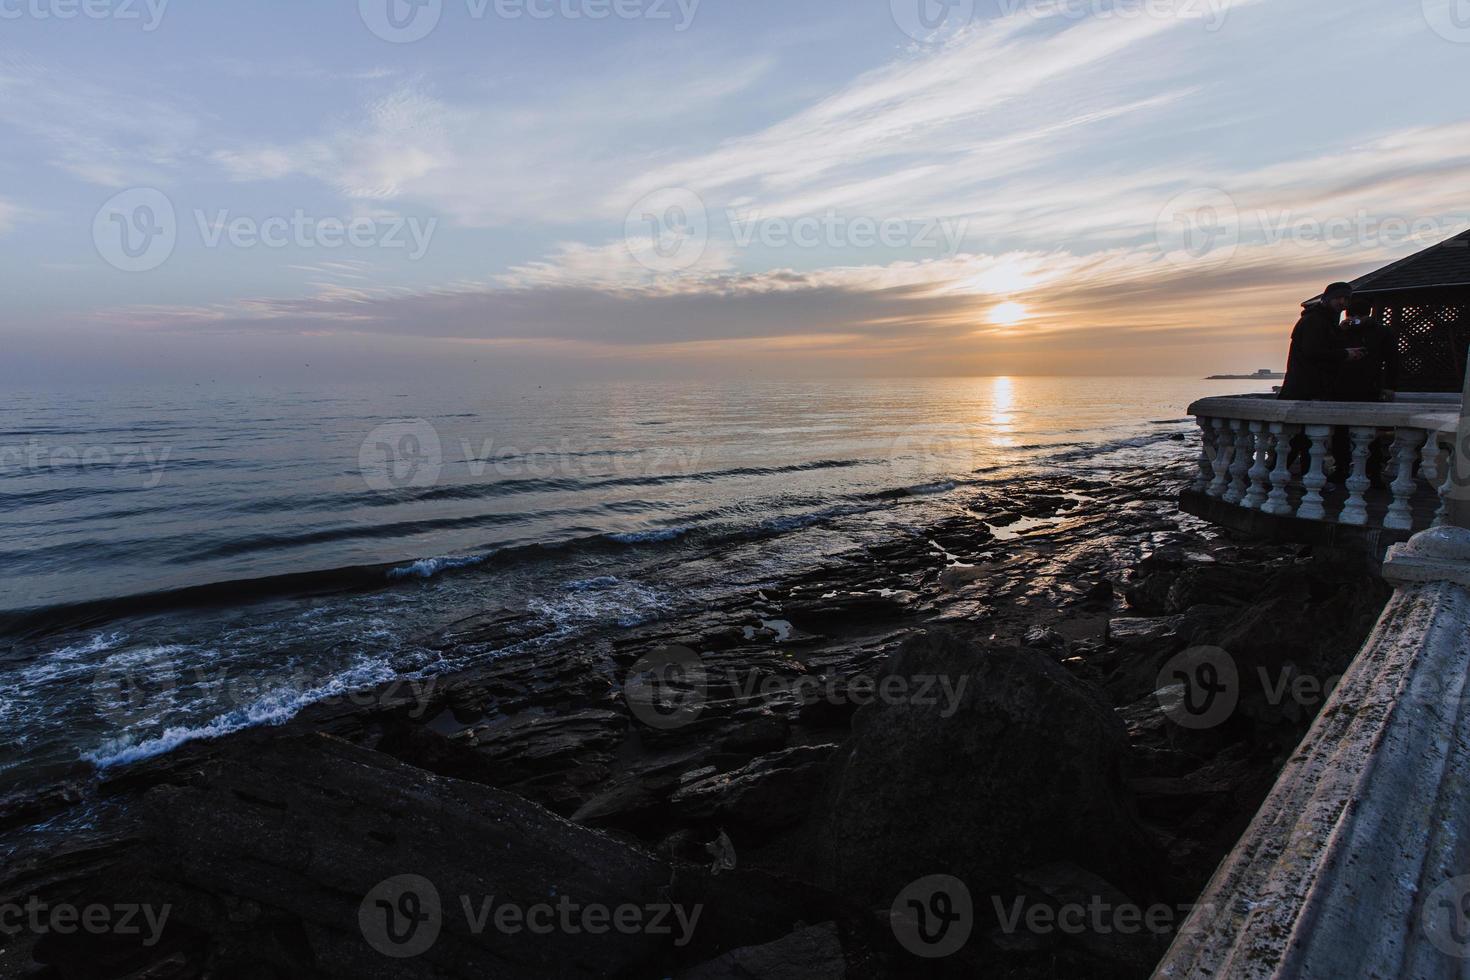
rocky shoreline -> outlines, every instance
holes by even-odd
[[[189,745],[166,757],[0,802],[0,834],[88,810],[88,825],[13,856],[0,879],[0,907],[167,909],[158,931],[60,929],[54,917],[0,937],[0,974],[37,977],[388,976],[800,978],[909,976],[1146,977],[1214,867],[1237,839],[1389,595],[1367,567],[1346,558],[1242,541],[1177,512],[1174,499],[1192,470],[1182,446],[1173,468],[1054,474],[954,491],[952,515],[915,535],[873,541],[823,568],[758,582],[695,617],[649,623],[423,682],[405,682],[315,706],[286,725]],[[428,644],[462,653],[498,649],[536,628],[523,612],[498,609],[439,629]]]

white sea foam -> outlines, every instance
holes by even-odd
[[[605,589],[616,587],[620,580],[614,576],[600,576],[595,578],[576,580],[567,583],[566,588],[570,591],[578,592]]]
[[[477,566],[486,560],[486,556],[462,556],[460,557],[440,557],[421,559],[408,565],[397,567],[388,572],[388,579],[420,578],[429,579],[447,570]]]
[[[607,538],[617,543],[626,544],[658,543],[677,539],[688,532],[688,528],[668,528],[668,529],[608,534]]]
[[[248,728],[279,725],[288,721],[303,709],[319,701],[383,683],[400,676],[386,660],[373,660],[356,665],[321,684],[304,689],[287,687],[267,693],[248,705],[218,715],[201,723],[169,726],[161,734],[140,740],[135,732],[107,741],[93,750],[82,754],[82,758],[103,769],[133,763],[168,753],[190,742],[214,739]]]
[[[918,496],[935,495],[947,493],[955,489],[957,485],[954,481],[940,481],[932,483],[917,485],[906,488],[905,492],[911,495]]]
[[[610,622],[623,627],[635,626],[650,621],[674,606],[668,593],[645,584],[607,576],[569,584],[567,592],[551,599],[533,599],[527,606],[551,621],[559,632],[582,626]]]

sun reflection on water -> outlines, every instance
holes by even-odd
[[[989,426],[993,434],[991,438],[992,445],[1003,448],[1009,448],[1015,445],[1014,435],[1016,426],[1014,409],[1015,405],[1015,394],[1013,380],[1009,377],[996,377],[991,380],[990,398],[991,402]]]

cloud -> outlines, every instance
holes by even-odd
[[[857,76],[831,95],[758,130],[710,146],[701,140],[722,105],[757,86],[773,69],[769,59],[743,57],[722,65],[661,64],[609,76],[593,88],[550,82],[534,92],[462,85],[448,95],[421,78],[403,82],[318,138],[287,144],[245,144],[219,150],[213,158],[236,180],[268,180],[307,175],[351,197],[391,200],[436,209],[465,227],[488,228],[622,222],[633,204],[652,190],[690,188],[717,214],[731,208],[773,217],[836,211],[879,218],[975,217],[981,234],[1044,245],[1057,241],[1061,207],[1085,204],[1083,221],[1065,232],[1084,237],[1107,232],[1113,195],[1090,193],[1078,176],[1135,197],[1180,175],[1169,163],[1111,173],[1099,169],[1098,151],[1141,125],[1186,115],[1201,80],[1182,81],[1190,56],[1179,38],[1210,39],[1201,20],[1185,16],[1071,18],[1060,6],[1050,15],[1024,11],[990,21],[940,47],[918,50]],[[1215,7],[1227,12],[1268,0],[1240,0]],[[1047,191],[1033,203],[1021,193],[1035,186]],[[1048,203],[1067,182],[1072,196]]]
[[[53,164],[88,183],[114,187],[156,183],[194,156],[201,128],[195,114],[181,107],[172,97],[143,86],[126,89],[114,84],[100,85],[14,57],[0,57],[0,126],[8,126],[41,147]]]
[[[303,175],[322,181],[349,197],[411,201],[431,207],[470,227],[493,227],[525,222],[557,223],[604,216],[597,201],[611,174],[621,180],[643,167],[647,149],[629,137],[655,123],[667,126],[682,116],[701,113],[749,88],[770,69],[769,59],[748,57],[743,64],[690,80],[668,66],[637,70],[596,87],[547,85],[540,90],[507,92],[489,86],[454,101],[438,96],[422,78],[404,82],[368,104],[355,119],[336,125],[322,137],[291,144],[243,145],[217,150],[212,157],[233,180],[260,181]]]
[[[305,174],[332,185],[335,189],[349,198],[390,199],[398,197],[410,182],[434,175],[450,158],[447,134],[450,113],[446,106],[408,85],[370,103],[360,121],[342,126],[327,137],[290,146],[262,146],[253,148],[217,150],[212,157],[235,181],[277,180],[295,174]]]

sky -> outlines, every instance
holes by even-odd
[[[1356,276],[1470,227],[1470,0],[119,0],[0,0],[0,380],[10,384],[500,376],[529,380],[569,378],[1209,373],[1281,366],[1298,304],[1329,281]]]

